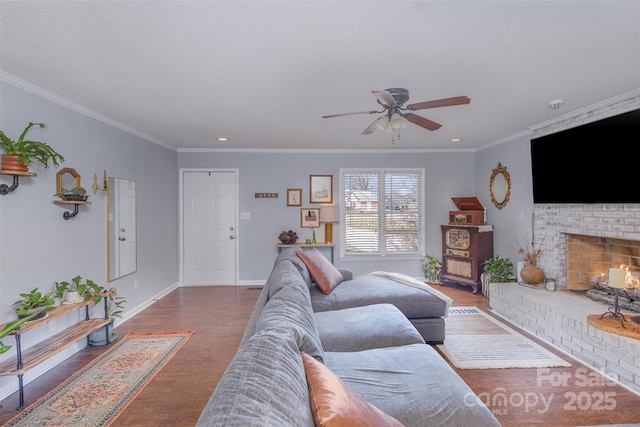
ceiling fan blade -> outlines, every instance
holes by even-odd
[[[429,130],[432,131],[439,129],[441,126],[440,124],[420,116],[413,113],[408,113],[403,116],[410,122],[417,125]]]
[[[389,91],[381,90],[372,90],[372,92],[378,99],[382,105],[393,107],[397,105],[395,100],[392,95]]]
[[[382,113],[378,111],[362,111],[360,112],[353,112],[336,114],[330,115],[325,115],[321,117],[324,118],[331,118],[343,116],[354,115],[365,114],[369,114]]]
[[[360,133],[363,135],[367,135],[372,133],[376,130],[377,126],[378,119],[376,119],[364,130]]]
[[[470,99],[466,96],[457,96],[459,97],[454,97],[422,102],[410,104],[406,108],[413,111],[418,110],[432,108],[451,106],[466,104],[470,104]]]

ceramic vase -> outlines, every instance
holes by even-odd
[[[526,283],[533,284],[538,284],[543,282],[545,278],[544,272],[538,267],[534,264],[530,263],[525,265],[522,269],[520,274],[522,278]]]

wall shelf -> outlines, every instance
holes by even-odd
[[[13,191],[18,187],[19,183],[19,176],[37,176],[37,174],[32,172],[24,172],[9,170],[0,170],[0,174],[7,175],[13,175],[13,183],[10,187],[6,184],[0,184],[0,195],[6,195]]]
[[[63,218],[66,220],[77,215],[79,211],[79,205],[86,205],[91,204],[91,202],[85,201],[69,201],[59,200],[55,200],[51,203],[62,205],[74,205],[74,209],[73,212],[71,212],[67,211],[63,213]]]

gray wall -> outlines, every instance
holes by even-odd
[[[252,219],[239,221],[239,268],[241,281],[263,280],[267,278],[277,253],[276,249],[277,237],[282,230],[292,229],[298,232],[301,242],[312,234],[310,229],[300,229],[299,207],[286,207],[286,188],[302,188],[303,207],[318,207],[322,205],[309,203],[309,174],[333,175],[333,197],[336,204],[339,193],[339,168],[389,167],[425,168],[426,225],[425,230],[426,252],[441,255],[441,236],[440,225],[448,222],[448,211],[456,209],[450,197],[475,195],[476,187],[475,152],[416,152],[412,153],[393,151],[383,153],[317,152],[213,152],[178,152],[178,168],[237,168],[239,172],[239,208],[241,212],[250,212]],[[415,276],[422,276],[420,258],[412,257],[400,260],[369,259],[365,260],[347,260],[339,258],[340,247],[336,247],[335,265],[352,269],[355,275],[377,270],[398,271]],[[280,196],[275,199],[256,199],[253,195],[257,192],[277,192]],[[334,241],[339,242],[339,224],[334,224]],[[317,235],[318,240],[324,240],[322,228]]]
[[[487,148],[477,153],[476,157],[477,177],[477,195],[487,209],[487,217],[488,223],[494,225],[494,254],[511,259],[515,267],[522,258],[517,252],[516,238],[523,243],[525,234],[530,240],[532,236],[533,206],[530,155],[530,137],[523,136],[514,140]],[[491,201],[489,184],[493,169],[497,167],[498,161],[507,169],[511,182],[511,192],[509,202],[500,210],[495,207]]]
[[[119,294],[126,298],[129,313],[147,304],[178,282],[177,205],[177,179],[176,152],[127,133],[3,81],[1,81],[0,129],[15,140],[30,121],[48,124],[48,130],[30,130],[28,138],[46,142],[67,159],[61,166],[74,168],[82,176],[82,184],[89,192],[91,205],[81,206],[76,217],[64,221],[62,214],[69,206],[52,204],[56,187],[56,167],[45,169],[40,165],[32,164],[31,171],[37,173],[37,177],[21,177],[18,188],[14,192],[0,197],[0,324],[16,318],[10,306],[19,296],[37,286],[42,290],[50,289],[54,281],[68,280],[77,275],[91,279],[102,285],[117,287]],[[105,196],[93,194],[91,189],[93,173],[97,173],[101,183],[104,168],[112,176],[135,180],[137,187],[137,221],[138,260],[136,273],[112,282],[106,282],[106,217]],[[54,320],[50,326],[25,333],[24,345],[29,346],[47,334],[52,334],[77,320],[77,315]],[[0,377],[0,398],[17,386],[16,377]],[[35,369],[24,376],[27,382],[48,366],[45,362],[40,369]],[[0,174],[0,183],[11,185],[13,177]],[[12,336],[1,341],[15,347]],[[13,349],[0,358],[13,357]]]

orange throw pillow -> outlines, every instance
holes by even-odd
[[[314,248],[296,252],[296,254],[304,263],[307,267],[311,276],[316,283],[318,287],[323,293],[328,295],[337,285],[344,281],[343,275],[339,272],[335,266],[316,249]]]
[[[404,427],[401,423],[366,401],[354,391],[348,387],[345,383],[323,364],[305,353],[301,353],[310,395],[310,402],[314,420],[316,427]]]

